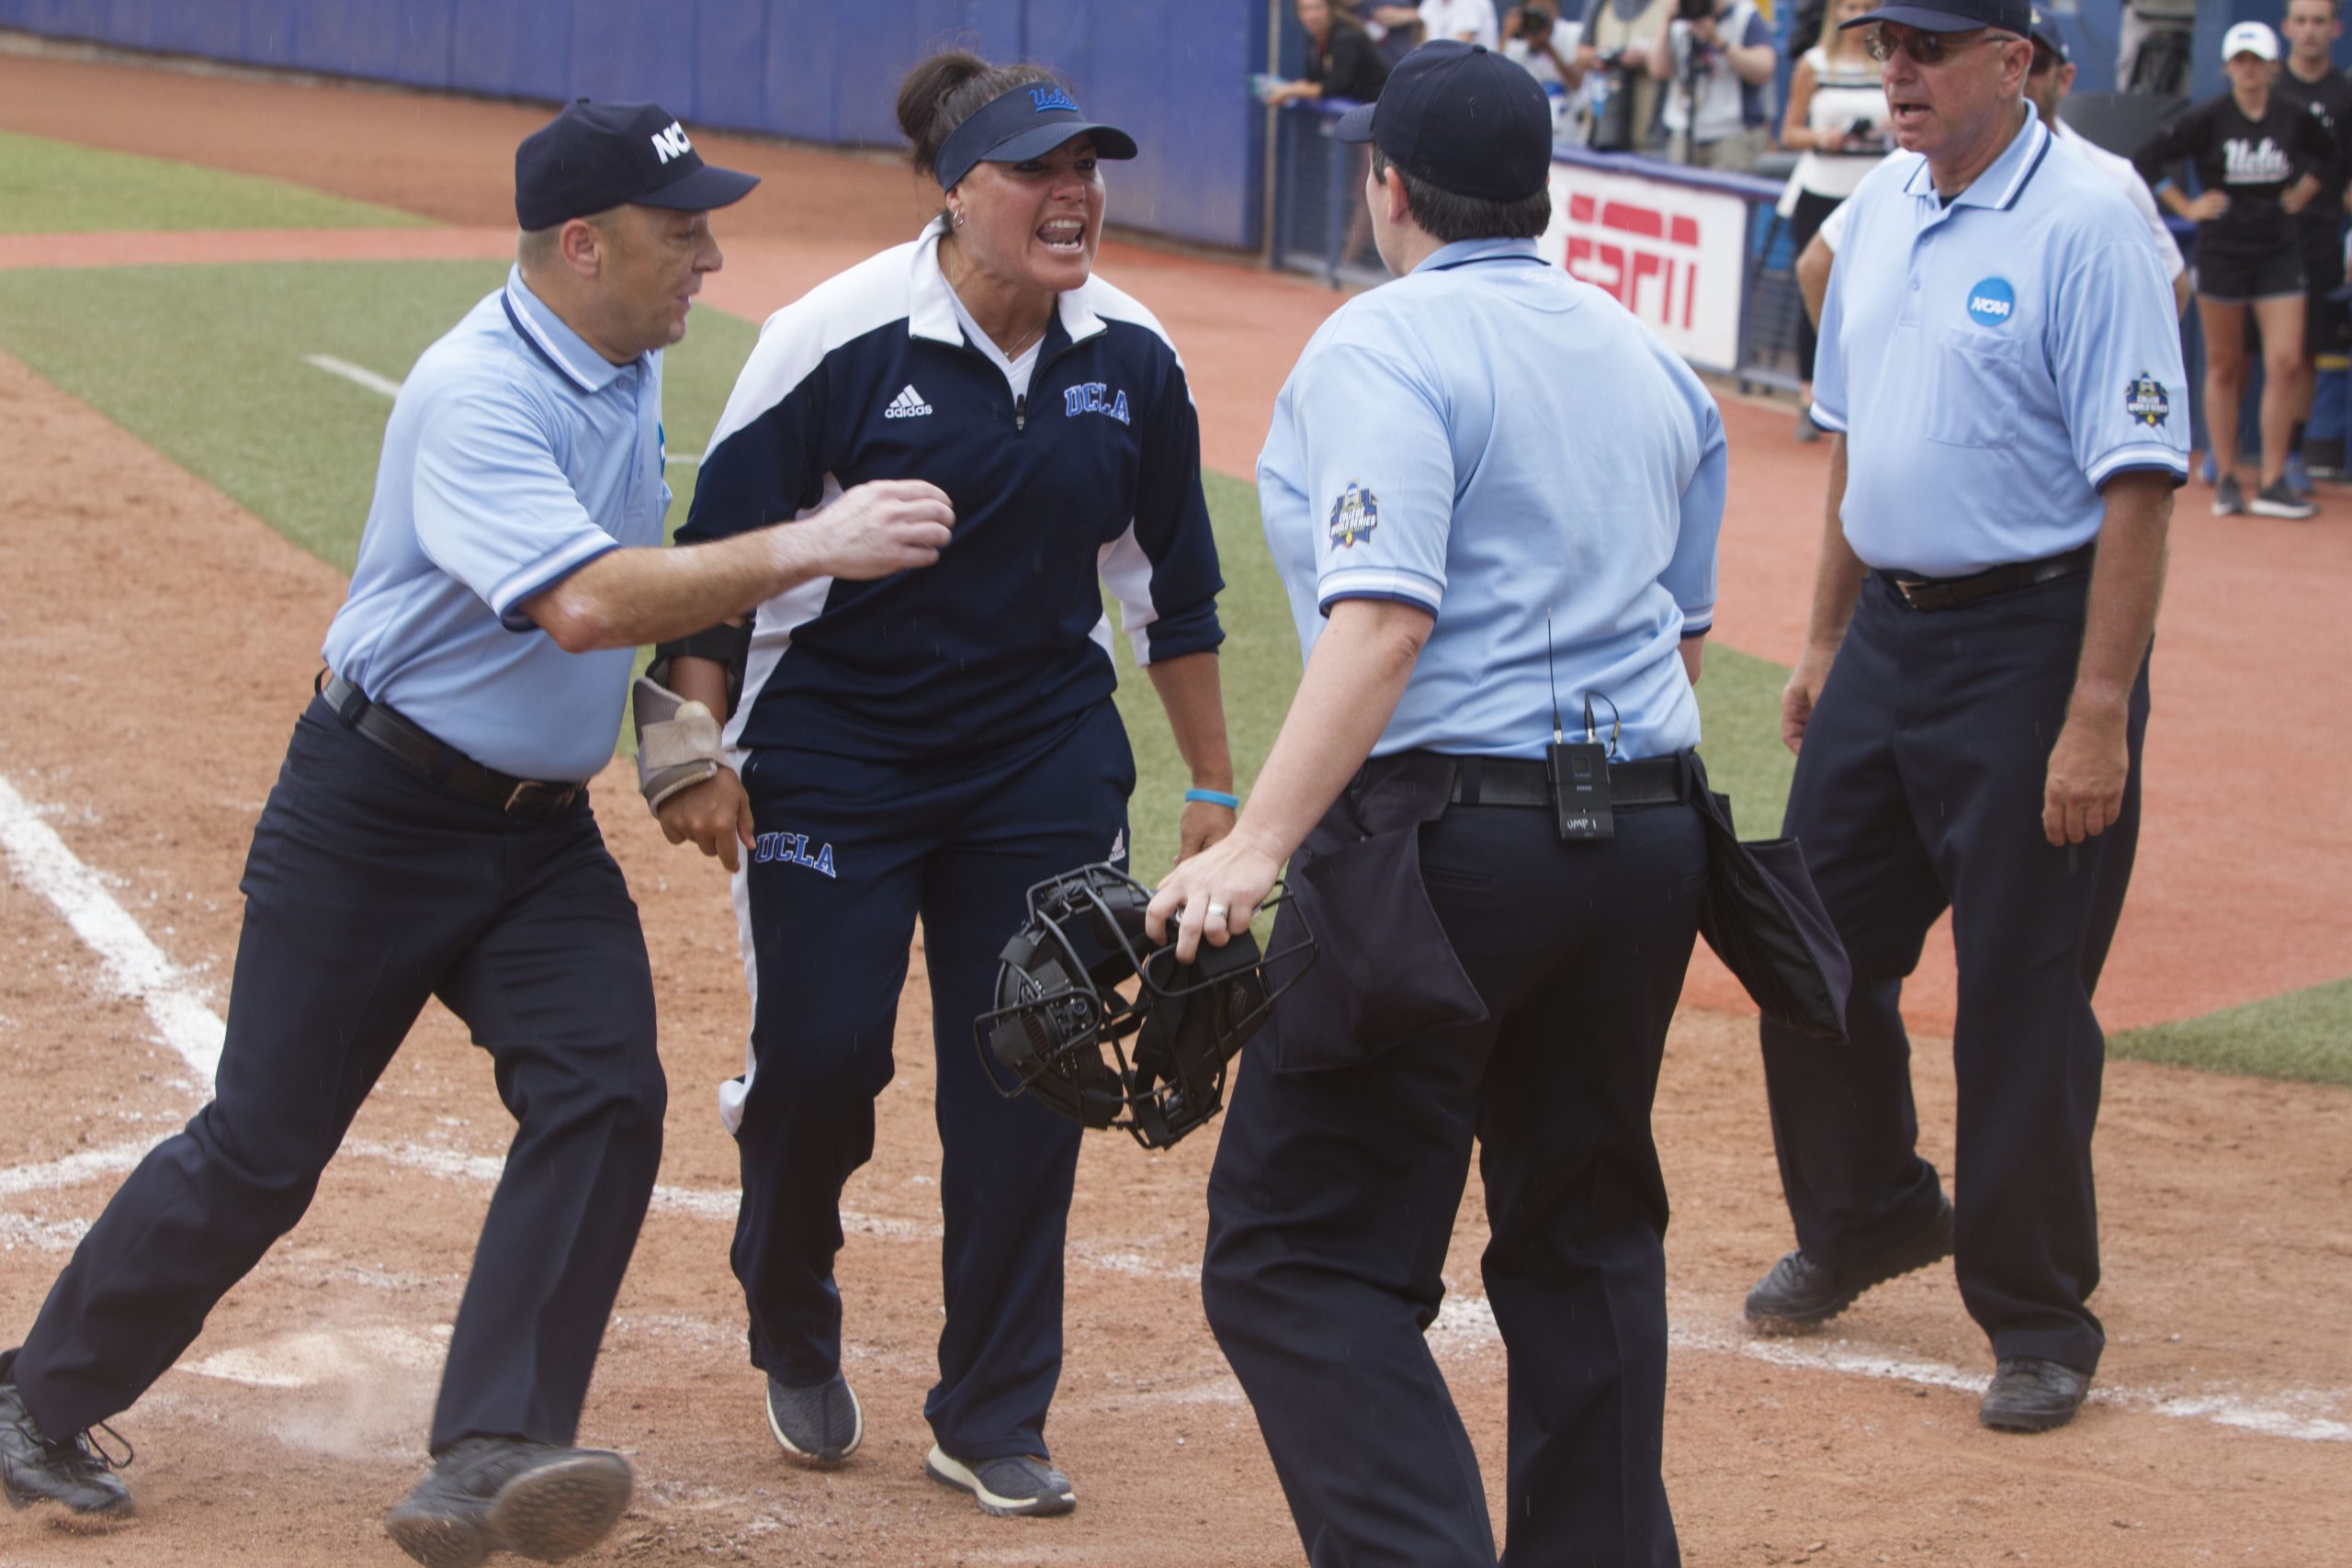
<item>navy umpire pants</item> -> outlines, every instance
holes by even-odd
[[[656,1055],[650,972],[635,907],[583,797],[559,818],[534,820],[459,800],[344,726],[322,697],[299,720],[282,771],[257,823],[242,887],[247,897],[214,1100],[141,1162],[109,1202],[55,1284],[15,1365],[27,1406],[46,1434],[75,1433],[128,1407],[194,1342],[210,1309],[301,1216],[352,1120],[430,997],[438,995],[491,1055],[499,1093],[518,1123],[456,1319],[430,1441],[435,1453],[470,1433],[571,1442],[596,1355],[658,1170],[666,1089]]]
[[[2148,684],[2144,662],[2129,705],[2130,774],[2120,820],[2080,846],[2052,847],[2041,827],[2047,763],[2074,683],[2090,576],[2085,572],[1936,613],[1913,612],[1883,575],[1871,574],[1804,738],[1786,818],[1854,964],[1848,1047],[1826,1046],[1766,1022],[1761,1033],[1772,1122],[1785,1191],[1802,1251],[1831,1269],[1861,1264],[1931,1221],[1942,1198],[1937,1171],[1920,1156],[1900,994],[1932,923],[1950,907],[1960,976],[1953,1048],[1958,1089],[1955,1262],[1962,1299],[2001,1358],[2035,1357],[2095,1372],[2105,1340],[2087,1302],[2099,1278],[2091,1146],[2101,1087],[2105,1044],[2091,999],[2120,911],[2136,847]]]
[[[874,1153],[875,1099],[892,1078],[894,1021],[918,915],[932,992],[944,1239],[940,1373],[924,1411],[943,1449],[966,1462],[1046,1451],[1043,1430],[1062,1363],[1063,1249],[1081,1128],[1027,1096],[1004,1100],[978,1058],[972,1021],[994,1003],[999,955],[1025,919],[1027,888],[1083,864],[1122,857],[1135,763],[1116,710],[1107,700],[1069,722],[982,755],[916,761],[860,760],[790,749],[753,751],[742,770],[759,838],[736,886],[754,986],[751,1080],[737,1131],[743,1190],[731,1260],[748,1298],[752,1362],[791,1387],[820,1384],[841,1369],[842,1303],[833,1278],[843,1184]]]
[[[1433,1321],[1475,1138],[1492,1232],[1481,1272],[1508,1359],[1507,1565],[1670,1565],[1680,1560],[1659,1468],[1668,1348],[1662,1239],[1669,1210],[1649,1122],[1663,1045],[1694,941],[1708,855],[1700,815],[1686,805],[1620,809],[1613,840],[1562,843],[1548,808],[1455,806],[1420,829],[1420,874],[1438,919],[1490,1016],[1486,1022],[1415,1034],[1357,1063],[1306,1071],[1274,1070],[1258,1047],[1244,1050],[1211,1181],[1203,1294],[1212,1328],[1250,1396],[1313,1568],[1493,1568],[1495,1543],[1476,1458],[1423,1333]]]

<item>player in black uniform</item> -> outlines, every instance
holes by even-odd
[[[2347,178],[2352,176],[2352,79],[2332,63],[2331,49],[2343,31],[2336,0],[2288,0],[2282,28],[2289,52],[2273,88],[2279,96],[2303,104],[2325,122],[2335,141],[2336,155],[2316,197],[2297,218],[2307,287],[2305,344],[2309,365],[2296,404],[2299,417],[2285,473],[2290,487],[2308,493],[2312,468],[2330,479],[2345,478],[2345,355],[2352,326],[2343,303],[2331,296],[2345,283],[2343,216]],[[2328,397],[2317,397],[2315,384],[2324,377]]]
[[[2336,157],[2334,141],[2316,116],[2271,89],[2278,72],[2278,38],[2265,23],[2242,21],[2228,29],[2223,47],[2232,90],[2179,116],[2142,143],[2132,161],[2154,186],[2168,164],[2191,159],[2201,193],[2193,199],[2169,183],[2158,194],[2174,212],[2199,222],[2194,251],[2199,309],[2206,352],[2205,404],[2216,478],[2213,513],[2308,519],[2317,509],[2285,484],[2285,461],[2297,410],[2294,394],[2304,372],[2305,277],[2296,219],[2316,197]],[[2245,381],[2245,328],[2250,308],[2264,346],[2260,485],[2249,506],[2235,478],[2238,412]]]

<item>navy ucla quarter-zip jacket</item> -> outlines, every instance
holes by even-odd
[[[1223,584],[1199,481],[1199,427],[1180,357],[1149,310],[1098,277],[1059,297],[1024,397],[1015,398],[1000,361],[968,342],[936,255],[941,222],[922,235],[832,277],[769,319],[716,430],[679,542],[716,538],[816,511],[851,487],[875,479],[920,478],[947,491],[956,513],[952,542],[935,565],[868,583],[814,579],[759,607],[741,701],[726,731],[729,743],[881,759],[940,757],[999,745],[1065,721],[1107,696],[1116,684],[1102,587],[1110,588],[1139,664],[1214,649],[1223,640],[1214,602]]]

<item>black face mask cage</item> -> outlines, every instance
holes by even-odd
[[[1253,937],[1243,932],[1220,949],[1203,944],[1193,965],[1177,964],[1171,944],[1152,949],[1144,934],[1144,913],[1152,891],[1110,864],[1096,863],[1037,885],[1028,891],[1029,918],[1001,955],[996,1007],[975,1019],[976,1047],[991,1083],[1006,1099],[1032,1091],[1051,1109],[1091,1128],[1120,1127],[1148,1149],[1169,1146],[1219,1111],[1228,1061],[1271,1016],[1274,1004],[1298,976],[1270,987],[1266,964],[1303,955],[1302,975],[1316,954],[1311,933],[1262,958]],[[1070,935],[1070,927],[1089,931],[1102,953],[1090,964]],[[1132,996],[1118,989],[1132,981]]]

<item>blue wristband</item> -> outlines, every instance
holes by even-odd
[[[1241,798],[1237,795],[1219,791],[1199,788],[1188,788],[1184,793],[1183,798],[1186,803],[1205,803],[1219,806],[1228,809],[1238,810]]]

